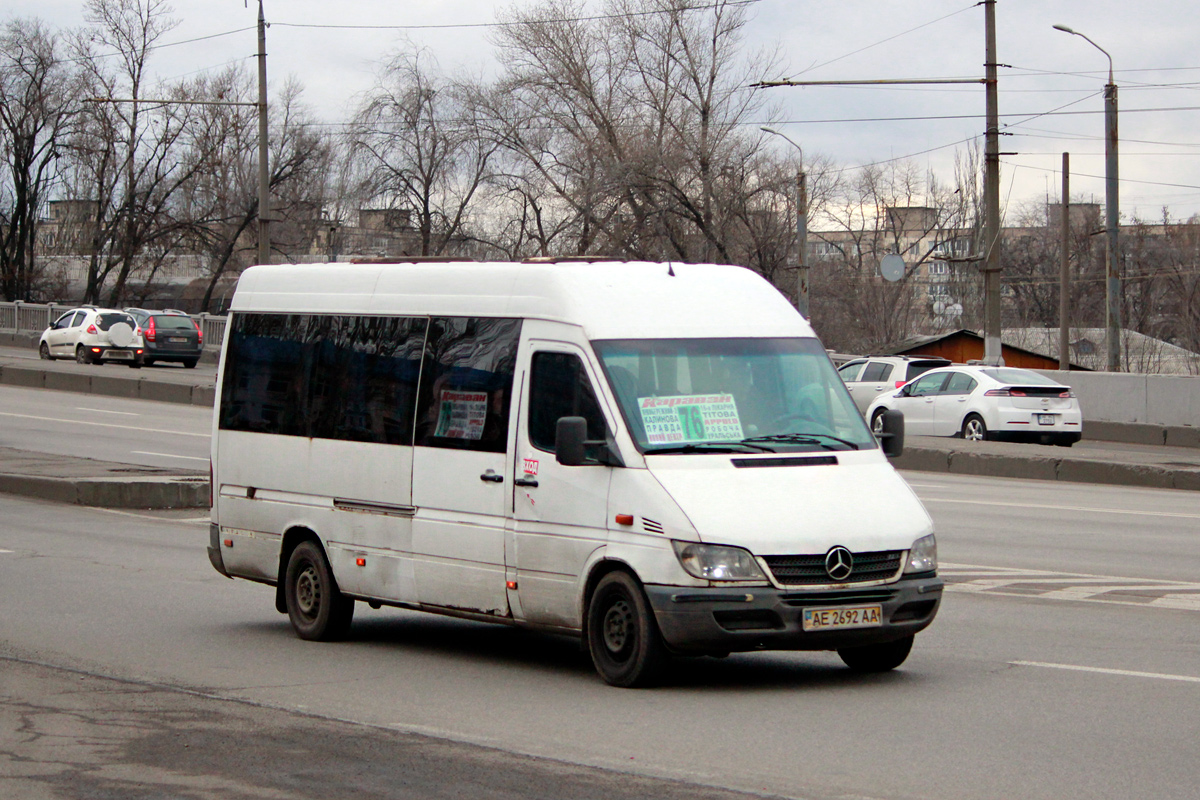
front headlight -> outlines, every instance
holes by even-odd
[[[930,534],[915,541],[910,549],[908,561],[905,567],[904,573],[917,573],[935,571],[937,567],[937,547],[934,535]]]
[[[723,581],[766,580],[765,576],[750,552],[741,548],[728,546],[710,545],[689,542],[673,541],[672,543],[680,563],[688,574],[701,579]]]

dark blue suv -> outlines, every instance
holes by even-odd
[[[124,311],[134,317],[140,327],[144,344],[144,363],[147,367],[157,361],[172,361],[182,363],[185,368],[194,368],[197,364],[203,349],[203,332],[186,312],[174,310],[164,310],[154,311],[136,308],[128,308]]]

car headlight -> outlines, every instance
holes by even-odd
[[[750,552],[740,547],[701,544],[690,542],[673,541],[672,543],[680,563],[688,574],[700,579],[724,581],[766,580],[765,576]]]
[[[934,534],[930,534],[915,541],[910,549],[907,563],[904,570],[905,573],[917,573],[935,571],[937,567],[937,547]]]

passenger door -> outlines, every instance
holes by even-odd
[[[934,418],[936,397],[947,377],[947,373],[934,373],[925,375],[908,385],[906,396],[895,399],[894,407],[902,411],[905,419],[905,433],[912,435],[934,435]]]
[[[848,388],[852,387],[852,395],[859,412],[864,414],[873,401],[880,395],[895,388],[894,384],[889,382],[893,369],[893,365],[883,361],[869,361],[862,371],[857,380],[847,384]]]
[[[588,440],[606,439],[606,418],[594,387],[599,378],[591,373],[582,350],[565,343],[535,340],[530,343],[530,355],[522,370],[526,383],[518,432],[518,458],[515,463],[514,529],[507,563],[518,587],[509,593],[514,613],[531,622],[576,628],[580,623],[577,603],[582,572],[591,554],[607,540],[607,504],[612,468],[599,465],[567,467],[556,462],[555,439],[557,420],[565,416],[580,416],[587,420]]]
[[[509,414],[512,403],[514,370],[521,327],[520,319],[431,318],[419,390],[413,466],[412,498],[415,511],[413,530],[414,573],[420,603],[496,615],[508,615],[504,551],[505,523],[512,493],[508,478],[512,473]]]
[[[53,323],[53,327],[47,338],[48,347],[53,355],[60,356],[69,356],[74,355],[75,344],[79,341],[79,328],[86,317],[86,312],[81,310],[66,313]]]

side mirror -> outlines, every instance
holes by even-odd
[[[580,466],[586,462],[585,449],[585,443],[587,432],[586,420],[582,417],[560,417],[556,424],[556,437],[555,442],[556,460],[565,466]]]
[[[904,414],[898,410],[891,409],[884,412],[882,416],[882,432],[877,435],[884,454],[889,458],[897,458],[902,454],[904,442]]]

